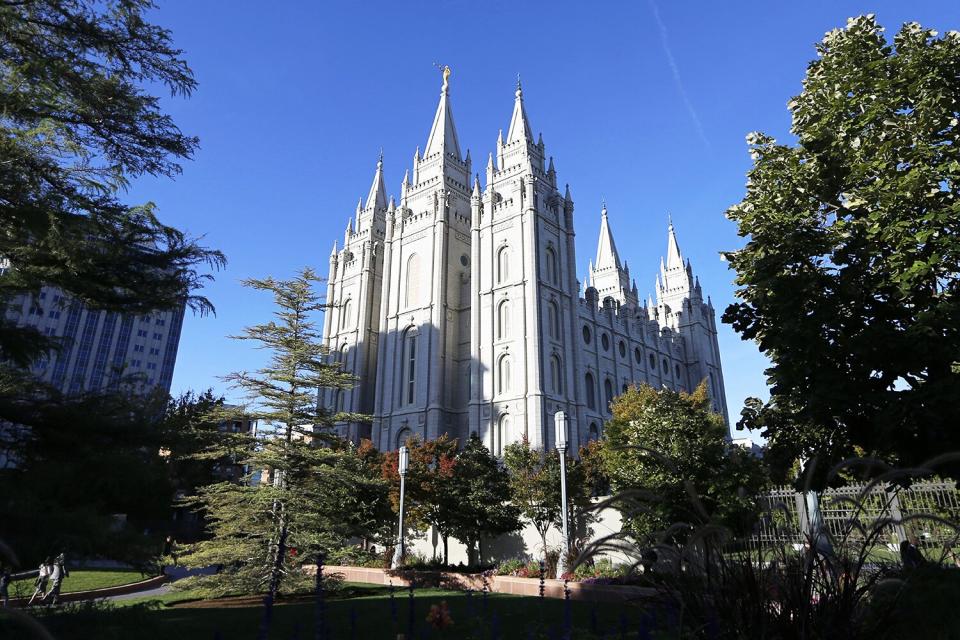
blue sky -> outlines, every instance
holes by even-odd
[[[596,249],[601,198],[605,198],[621,257],[627,259],[642,295],[652,291],[660,256],[665,253],[667,214],[672,214],[682,249],[720,313],[734,298],[732,275],[718,255],[743,243],[722,212],[742,198],[749,161],[744,136],[755,129],[789,140],[788,99],[797,93],[815,43],[854,14],[875,13],[890,37],[905,20],[941,30],[960,29],[960,2],[884,1],[601,2],[293,2],[160,2],[153,19],[173,32],[200,84],[191,99],[164,99],[164,106],[184,131],[200,137],[201,149],[175,181],[143,178],[128,192],[130,202],[155,201],[163,221],[198,235],[227,254],[229,265],[205,291],[217,307],[217,317],[187,317],[171,391],[213,389],[232,397],[219,375],[258,368],[266,354],[227,337],[269,317],[270,298],[239,286],[243,277],[288,276],[307,264],[325,274],[332,242],[340,238],[359,197],[367,194],[381,146],[390,194],[395,194],[416,146],[425,144],[441,85],[434,61],[452,66],[451,96],[461,147],[470,148],[478,169],[509,122],[517,73],[521,74],[529,119],[555,160],[560,184],[569,182],[576,205],[577,259],[581,280]],[[746,396],[765,396],[764,358],[725,325],[720,326],[720,341],[731,420],[735,421]]]

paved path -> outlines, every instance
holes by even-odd
[[[171,591],[171,584],[180,579],[191,576],[202,575],[213,575],[216,571],[214,566],[197,569],[188,569],[181,567],[166,567],[164,572],[171,577],[170,581],[155,588],[126,594],[106,597],[105,600],[112,601],[118,601],[163,595]]]

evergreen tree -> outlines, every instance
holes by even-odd
[[[861,449],[866,456],[911,467],[941,453],[960,450],[960,279],[960,49],[960,35],[955,30],[941,37],[913,22],[904,25],[890,43],[872,15],[849,19],[847,27],[829,32],[817,47],[818,57],[808,65],[802,92],[788,103],[796,145],[784,145],[759,132],[747,137],[753,159],[744,200],[727,211],[748,243],[725,256],[735,271],[740,301],[727,308],[723,319],[746,339],[754,339],[773,364],[767,371],[770,400],[749,399],[740,426],[763,430],[772,459],[783,473],[796,459],[819,457],[817,468],[824,471]]]
[[[518,508],[512,504],[509,478],[505,470],[500,468],[497,461],[476,435],[471,435],[464,448],[457,456],[449,494],[458,506],[451,528],[452,534],[467,546],[471,565],[481,563],[483,555],[482,542],[483,537],[493,537],[514,531],[520,528]]]
[[[720,524],[740,534],[749,529],[757,512],[755,497],[763,487],[765,476],[759,461],[726,442],[727,428],[722,416],[712,412],[705,382],[692,393],[676,392],[666,389],[656,390],[649,386],[631,387],[612,402],[613,419],[606,425],[602,453],[605,469],[615,494],[621,495],[624,524],[639,541],[651,541],[677,523],[682,528],[670,536],[683,537],[683,525]]]
[[[248,439],[251,453],[243,463],[262,473],[256,486],[220,483],[203,487],[190,503],[207,516],[211,538],[193,546],[183,560],[190,566],[223,565],[221,573],[196,579],[193,584],[216,594],[231,592],[266,592],[271,604],[279,593],[300,589],[310,583],[299,566],[343,545],[348,538],[369,533],[373,512],[365,498],[383,482],[368,475],[364,461],[331,431],[335,421],[364,421],[363,415],[341,413],[332,415],[317,403],[317,390],[325,388],[349,389],[356,379],[324,361],[327,355],[311,317],[323,307],[312,287],[319,280],[308,267],[291,280],[253,279],[243,282],[246,286],[272,294],[276,307],[273,321],[248,327],[238,339],[251,340],[272,353],[267,365],[255,373],[239,372],[225,378],[244,391],[250,404],[238,412],[261,421],[257,434],[248,436],[231,434],[228,441],[206,451],[211,458],[229,454],[238,440]],[[233,419],[229,410],[218,417]]]
[[[0,535],[11,562],[30,568],[46,556],[64,552],[72,558],[101,556],[147,568],[160,550],[159,531],[169,520],[174,489],[167,471],[167,461],[160,453],[167,443],[162,421],[166,398],[159,394],[137,397],[127,394],[92,394],[68,398],[45,390],[18,402],[15,415],[18,425],[29,424],[30,428],[7,424],[0,434]],[[144,529],[156,532],[152,537],[143,535]]]
[[[153,204],[129,206],[118,197],[131,180],[142,175],[175,176],[197,147],[197,139],[183,134],[144,86],[165,87],[174,95],[189,95],[196,87],[195,79],[168,32],[145,19],[154,4],[148,0],[34,0],[0,3],[0,159],[0,272],[0,306],[18,293],[36,294],[42,285],[58,286],[92,307],[130,312],[147,312],[187,304],[202,312],[213,310],[210,302],[194,293],[208,276],[197,273],[198,265],[223,265],[224,255],[207,249],[185,234],[158,221]],[[22,366],[56,345],[31,326],[16,327],[0,313],[0,362],[13,361]]]

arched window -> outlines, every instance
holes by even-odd
[[[608,377],[604,382],[604,390],[606,403],[607,405],[606,409],[609,413],[610,409],[609,406],[612,402],[613,398],[613,385],[611,380]]]
[[[502,414],[499,419],[494,437],[493,450],[495,457],[502,457],[504,448],[510,441],[510,435],[511,419],[509,414]]]
[[[592,373],[589,372],[585,374],[585,394],[587,406],[590,409],[596,409],[596,398],[595,381]]]
[[[622,385],[622,393],[626,393],[628,390],[628,385],[625,381]]]
[[[589,345],[591,341],[591,332],[588,326],[584,326],[582,331],[584,343]]]
[[[681,376],[681,369],[679,365],[676,365],[675,370],[675,374],[677,379],[679,380]]]
[[[505,339],[509,337],[510,331],[510,311],[509,300],[502,300],[497,307],[497,337],[500,339]]]
[[[559,356],[553,355],[550,360],[550,376],[552,387],[552,391],[557,394],[561,394],[563,389],[562,384],[562,368]]]
[[[418,336],[416,330],[412,328],[405,332],[403,340],[403,357],[401,361],[401,405],[409,405],[414,403],[415,397],[416,376],[417,364],[417,340]]]
[[[662,361],[662,369],[664,374],[668,374],[669,372],[669,367],[668,362],[666,358],[665,357]]]
[[[546,258],[545,260],[546,276],[547,281],[553,284],[557,284],[559,279],[558,274],[557,259],[556,254],[552,247],[547,247],[545,254]]]
[[[340,350],[338,361],[346,365],[348,361],[349,349],[349,345],[343,344]]]
[[[335,413],[343,412],[344,408],[344,400],[345,392],[342,388],[335,391],[334,404],[333,408]]]
[[[420,303],[420,283],[421,279],[420,272],[420,260],[418,254],[413,254],[407,259],[405,290],[405,306],[408,308],[416,306]]]
[[[622,358],[626,356],[626,347],[625,342],[621,340],[618,345],[618,350],[619,354]]]
[[[509,248],[506,246],[502,246],[497,253],[497,283],[505,283],[509,277],[509,265],[510,261]]]
[[[610,343],[609,336],[604,332],[601,336],[601,343],[604,351],[608,351],[610,347]]]
[[[635,348],[634,355],[636,364],[640,365],[642,361],[642,354],[641,350],[639,347]]]
[[[594,441],[599,439],[599,431],[598,427],[596,423],[591,423],[589,427],[589,431],[588,440]]]
[[[559,316],[559,312],[556,303],[550,302],[547,307],[548,323],[549,334],[551,338],[558,339],[560,335]]]
[[[411,429],[404,427],[398,432],[396,440],[396,449],[399,449],[400,447],[405,445],[407,440],[411,437]]]
[[[498,361],[497,374],[497,391],[501,394],[508,392],[511,384],[511,366],[510,357],[507,355],[502,355]]]
[[[349,327],[351,322],[352,310],[352,300],[348,298],[344,303],[342,308],[341,323],[341,329],[345,329]]]
[[[655,357],[653,353],[652,352],[649,356],[649,366],[651,370],[651,372],[655,372],[656,368],[656,362]]]

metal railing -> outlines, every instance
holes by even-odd
[[[820,517],[824,527],[834,539],[859,543],[879,527],[884,529],[882,542],[893,544],[901,541],[910,533],[918,535],[924,543],[938,545],[956,545],[958,534],[956,523],[960,523],[960,493],[954,481],[927,481],[915,483],[907,488],[854,484],[826,490],[818,494]],[[802,544],[808,531],[811,516],[804,494],[789,487],[776,487],[759,497],[765,514],[751,538],[750,543],[764,546]]]

